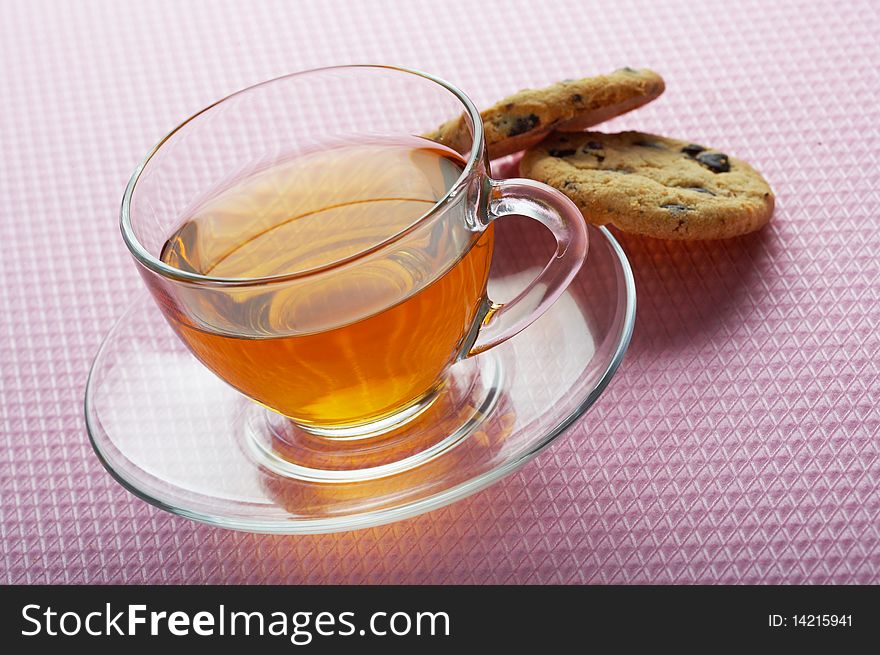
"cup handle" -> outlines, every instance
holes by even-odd
[[[507,215],[521,215],[538,221],[552,232],[557,242],[556,252],[538,276],[511,301],[501,304],[489,300],[489,308],[482,321],[476,339],[465,356],[469,357],[484,352],[517,334],[541,316],[559,297],[580,269],[586,257],[588,245],[588,236],[585,220],[576,205],[562,193],[544,184],[526,179],[490,180],[491,192],[487,216],[490,222]]]

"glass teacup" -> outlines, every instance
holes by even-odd
[[[491,179],[479,111],[456,87],[424,73],[383,66],[343,66],[303,72],[262,83],[229,96],[193,116],[168,135],[139,166],[126,189],[121,212],[122,234],[156,303],[177,334],[204,365],[251,399],[288,418],[298,428],[326,438],[351,439],[387,434],[424,412],[440,395],[451,367],[516,335],[549,308],[580,269],[587,252],[587,233],[580,211],[561,193],[535,181]],[[486,292],[494,240],[494,221],[505,215],[523,215],[544,224],[556,238],[556,253],[536,279],[507,304],[493,303]],[[418,136],[459,115],[472,136],[452,147]]]

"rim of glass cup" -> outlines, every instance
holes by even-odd
[[[305,277],[342,266],[382,250],[401,239],[420,226],[457,195],[466,184],[483,152],[483,125],[479,111],[467,95],[454,85],[436,76],[425,72],[392,65],[370,64],[351,64],[316,68],[283,75],[240,89],[220,99],[191,115],[169,132],[152,148],[135,169],[125,189],[120,211],[120,226],[125,244],[137,261],[159,275],[175,280],[214,286],[246,286],[282,282]],[[322,72],[358,68],[392,70],[421,77],[441,86],[453,94],[463,105],[470,116],[473,126],[473,141],[469,158],[460,176],[441,199],[409,225],[379,243],[344,258],[312,268],[294,272],[254,278],[234,278],[218,277],[189,272],[170,266],[151,254],[135,235],[131,222],[131,201],[140,176],[155,155],[165,143],[195,119],[232,98],[271,84],[300,76]]]

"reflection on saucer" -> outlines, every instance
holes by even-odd
[[[336,483],[304,482],[283,477],[265,470],[260,480],[267,494],[293,514],[320,517],[336,512],[361,511],[366,507],[381,507],[386,499],[411,494],[413,489],[420,489],[424,493],[429,493],[446,485],[453,479],[460,478],[462,482],[466,481],[467,473],[481,461],[492,460],[512,431],[515,420],[512,413],[498,413],[493,415],[484,427],[475,431],[446,456],[433,459],[421,465],[398,474],[366,481]],[[503,398],[499,402],[499,407],[506,404]]]
[[[402,426],[376,436],[358,439],[333,439],[312,434],[302,429],[290,420],[268,411],[252,414],[247,424],[248,445],[257,463],[281,476],[308,481],[332,483],[363,481],[393,475],[421,466],[459,446],[486,422],[496,409],[503,385],[503,364],[491,352],[481,356],[459,362],[450,369],[429,406]]]

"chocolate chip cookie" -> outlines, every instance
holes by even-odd
[[[587,132],[577,134],[554,132],[524,155],[520,168],[523,175],[558,188],[577,204],[588,221],[595,224],[610,223],[625,231],[661,238],[690,240],[727,238],[757,230],[769,221],[774,207],[774,194],[765,179],[747,163],[702,145],[639,132],[625,132],[614,134]]]
[[[560,131],[580,131],[641,106],[658,97],[665,89],[664,81],[658,74],[646,69],[623,68],[608,75],[563,81],[541,89],[526,89],[504,99],[481,113],[489,155],[493,159],[525,149],[539,142],[553,129]],[[467,150],[471,139],[465,116],[461,116],[446,123],[425,137],[445,144],[459,151]]]

